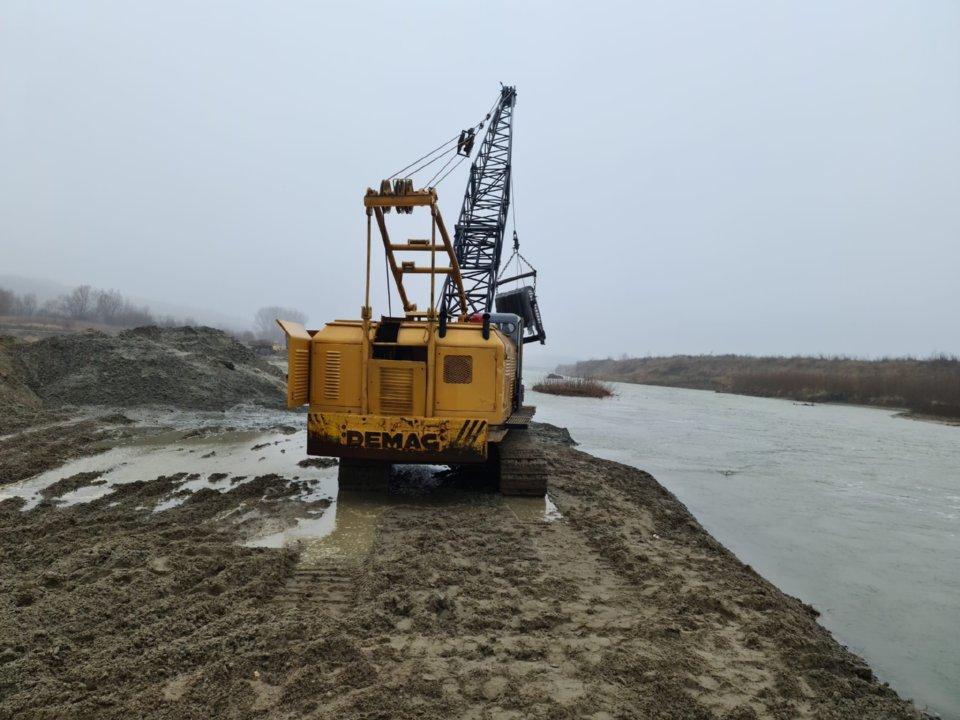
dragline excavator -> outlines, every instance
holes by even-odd
[[[295,322],[278,320],[288,339],[288,407],[309,405],[307,454],[340,457],[340,490],[385,490],[392,463],[474,464],[498,479],[502,494],[537,496],[546,493],[546,462],[527,430],[535,409],[523,404],[522,366],[524,345],[546,340],[535,291],[536,272],[520,254],[516,230],[513,234],[513,256],[501,263],[512,187],[511,166],[516,89],[504,86],[486,118],[371,190],[363,198],[367,218],[365,299],[359,320],[336,320],[315,331]],[[375,224],[389,268],[387,294],[391,278],[404,313],[374,320],[371,305],[371,259]],[[440,212],[436,187],[459,163],[470,158],[479,132],[484,134],[473,159],[459,217],[451,239]],[[389,235],[387,217],[391,213],[429,215],[429,238],[398,240]],[[419,309],[406,282],[417,276],[429,280],[429,304]],[[413,175],[444,157],[447,163],[423,187],[415,187]]]

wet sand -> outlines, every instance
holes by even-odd
[[[243,472],[230,456],[182,450],[164,474],[131,456],[113,471],[108,453],[86,457],[86,469],[0,502],[0,718],[635,718],[913,718],[919,715],[817,624],[815,610],[775,589],[711,538],[679,502],[647,474],[567,447],[563,431],[541,426],[537,431],[551,458],[550,500],[506,499],[450,473],[401,472],[389,498],[328,497],[333,468],[301,468],[296,435],[264,434],[266,446],[245,436]]]

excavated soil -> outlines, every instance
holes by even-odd
[[[0,403],[20,406],[25,411],[35,407],[37,398],[49,406],[68,405],[98,405],[129,407],[149,404],[211,410],[225,409],[243,402],[268,407],[282,407],[285,396],[284,373],[220,330],[202,327],[162,328],[150,326],[124,331],[115,336],[94,331],[49,337],[30,344],[6,339],[0,347]]]
[[[58,506],[58,495],[97,480],[97,472],[66,478],[28,512],[17,498],[0,503],[0,718],[384,718],[683,718],[688,720],[768,718],[915,718],[919,715],[817,624],[815,610],[778,591],[711,538],[682,505],[647,473],[573,450],[564,431],[543,426],[537,431],[551,458],[550,496],[560,513],[544,514],[544,500],[506,499],[488,491],[462,489],[452,473],[411,492],[417,473],[402,474],[405,493],[382,500],[341,496],[333,507],[313,500],[310,517],[337,512],[338,528],[361,516],[365,523],[348,553],[324,554],[309,542],[281,549],[246,547],[251,524],[269,516],[287,523],[304,516],[294,456],[289,477],[269,475],[233,485],[229,491],[197,490],[179,506],[153,513],[159,500],[177,492],[189,471],[117,486],[114,492],[85,504]]]
[[[24,382],[24,368],[16,357],[19,341],[9,337],[0,337],[0,436],[42,421],[43,417],[43,402]]]

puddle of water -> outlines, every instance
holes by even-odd
[[[418,494],[439,487],[444,466],[402,466],[400,487],[420,491],[393,496],[349,493],[338,494],[337,468],[298,467],[298,462],[306,457],[306,433],[302,430],[290,434],[262,429],[295,424],[302,427],[302,418],[291,418],[289,413],[253,408],[219,412],[193,412],[156,408],[130,410],[127,415],[142,425],[171,427],[164,431],[123,440],[99,455],[75,459],[60,467],[19,482],[0,487],[0,501],[17,496],[25,500],[24,511],[32,510],[43,498],[42,492],[54,483],[80,473],[98,473],[94,482],[55,498],[58,505],[66,507],[103,498],[123,484],[182,473],[191,474],[154,506],[138,506],[137,511],[163,512],[181,505],[195,492],[206,487],[223,493],[241,484],[230,479],[244,475],[243,483],[270,473],[309,482],[308,488],[293,499],[307,504],[328,498],[332,503],[325,510],[309,510],[286,529],[276,530],[276,523],[264,525],[264,530],[243,542],[248,547],[277,548],[300,544],[302,560],[308,563],[329,559],[352,561],[363,558],[373,545],[378,521],[385,510],[407,502],[438,504],[463,501],[463,495]],[[503,502],[524,522],[553,522],[562,517],[550,498],[504,498],[493,495],[479,498],[479,503]],[[242,505],[227,512],[237,524],[256,519],[262,512]],[[224,430],[204,436],[212,427]]]
[[[140,425],[168,426],[178,430],[186,430],[219,426],[229,430],[264,432],[282,425],[300,428],[305,424],[306,414],[291,411],[271,409],[253,405],[239,405],[226,411],[208,411],[188,410],[166,407],[145,407],[122,409],[122,413]]]
[[[153,509],[154,513],[161,512],[181,505],[196,491],[203,488],[210,488],[222,493],[249,481],[253,477],[247,477],[244,481],[230,483],[230,477],[222,477],[218,475],[216,479],[206,476],[187,480],[178,485],[176,492],[156,505]]]
[[[293,545],[300,545],[302,562],[309,564],[325,560],[356,561],[364,558],[373,545],[379,520],[386,510],[409,504],[435,506],[440,513],[445,504],[465,502],[484,504],[499,502],[499,496],[490,494],[430,493],[442,484],[441,475],[448,470],[445,466],[428,466],[401,465],[394,472],[394,481],[400,494],[333,492],[334,502],[317,517],[299,518],[293,526],[248,539],[244,544],[250,547],[264,547],[277,548]],[[509,498],[508,501],[518,501],[514,512],[526,513],[532,521],[552,521],[562,517],[550,499],[532,498]],[[302,499],[308,500],[331,496],[325,489],[315,488]]]
[[[395,499],[384,496],[341,493],[334,502],[317,517],[299,518],[294,526],[262,536],[252,538],[244,544],[249,547],[261,547],[278,548],[296,544],[302,545],[301,560],[308,563],[329,559],[342,560],[358,560],[365,556],[373,544],[378,520],[386,509],[396,504]]]
[[[516,516],[522,522],[528,523],[543,522],[549,523],[561,520],[563,516],[549,496],[548,494],[541,498],[533,497],[502,497],[502,501]]]
[[[563,518],[562,514],[548,495],[545,495],[544,499],[545,503],[545,508],[543,518],[544,522],[554,522]]]
[[[283,530],[252,538],[243,543],[248,547],[277,548],[285,547],[304,541],[315,541],[331,534],[336,527],[335,514],[336,505],[334,504],[318,517],[314,518],[298,518],[295,525]]]
[[[103,484],[85,486],[61,496],[58,501],[65,505],[87,502],[109,495],[117,485],[185,472],[200,475],[182,483],[179,489],[194,491],[206,487],[224,492],[238,484],[229,482],[229,477],[244,476],[249,479],[273,473],[290,478],[297,477],[302,480],[316,480],[306,498],[313,500],[337,495],[336,468],[300,468],[297,463],[306,457],[306,432],[302,431],[291,435],[250,431],[229,432],[207,437],[184,437],[185,431],[179,430],[159,435],[135,439],[95,456],[75,459],[60,467],[25,480],[0,487],[0,501],[18,496],[26,500],[23,511],[33,509],[42,499],[42,491],[54,483],[82,472],[98,472]],[[186,497],[167,497],[155,509],[161,511],[180,504]],[[226,478],[211,479],[211,474],[227,474]]]
[[[80,503],[88,502],[104,496],[112,492],[112,488],[106,481],[105,483],[84,486],[60,496],[56,501],[64,506],[69,506]]]
[[[299,518],[295,526],[247,541],[246,545],[253,547],[282,547],[294,544],[302,545],[301,560],[307,563],[330,559],[354,561],[362,559],[373,545],[378,522],[382,514],[388,509],[409,503],[435,505],[439,512],[445,503],[464,501],[463,494],[450,495],[411,497],[362,493],[340,493],[319,518]],[[548,495],[542,498],[507,497],[491,495],[489,501],[503,503],[523,522],[556,522],[564,517]],[[418,474],[443,472],[444,467],[409,466],[404,468],[404,472]],[[430,487],[431,479],[425,478],[425,485]],[[487,498],[480,496],[479,500],[482,505]]]

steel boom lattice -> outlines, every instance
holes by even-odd
[[[484,313],[492,311],[506,223],[510,200],[513,115],[516,98],[515,87],[503,87],[497,104],[491,115],[488,127],[478,154],[472,165],[460,215],[455,227],[454,249],[460,270],[469,313]],[[459,304],[458,289],[448,278],[443,287],[441,313],[446,316]]]

